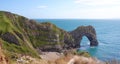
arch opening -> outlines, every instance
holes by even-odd
[[[85,36],[83,36],[81,40],[81,42],[79,42],[81,47],[85,47],[90,45],[90,43],[89,39]]]
[[[91,33],[83,33],[83,34],[76,37],[75,40],[76,41],[75,48],[80,48],[81,46],[81,42],[84,37],[86,37],[87,41],[89,42],[89,46],[97,46],[98,44],[98,42],[95,34]]]
[[[80,43],[80,48],[81,46],[81,42],[84,37],[86,37],[88,39],[90,47],[91,46],[97,46],[98,44],[97,40],[95,35],[91,33],[85,33],[81,36],[80,37],[79,41]]]

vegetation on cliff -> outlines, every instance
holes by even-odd
[[[4,11],[0,11],[0,40],[1,40],[3,44],[3,48],[6,54],[7,55],[11,58],[16,58],[17,54],[28,55],[35,57],[39,57],[39,52],[42,51],[59,51],[64,48],[68,48],[70,46],[66,46],[66,44],[70,45],[69,43],[73,42],[73,39],[69,33],[59,28],[53,24],[49,23],[50,22],[39,23],[33,20],[31,20],[22,16],[8,12]]]
[[[40,58],[39,55],[41,52],[42,51],[55,51],[59,52],[63,50],[64,48],[64,53],[66,49],[76,48],[79,47],[79,46],[82,36],[86,35],[91,42],[93,46],[98,44],[96,35],[95,30],[92,26],[83,26],[79,27],[73,31],[71,32],[67,32],[59,28],[55,25],[50,23],[50,22],[39,23],[33,20],[31,20],[22,16],[8,12],[4,11],[0,11],[0,60],[2,57],[4,61],[0,62],[1,63],[7,63],[9,59],[15,60],[20,58],[19,57],[19,56],[24,57],[22,58],[29,59],[25,57],[29,57],[30,63],[32,58],[33,64],[34,64],[35,60],[34,62],[33,59],[38,60],[40,61],[37,61],[38,64],[42,61],[40,60],[42,59],[35,59],[37,58],[35,57]],[[83,59],[88,59],[87,63],[88,62],[89,63],[91,62],[88,60],[92,60],[92,62],[95,62],[91,64],[96,64],[96,62],[99,60],[94,60],[94,59],[90,57],[89,53],[85,52],[72,52],[72,54],[78,55],[76,56],[64,56],[64,57],[57,60],[52,64],[61,64],[61,60],[63,63],[67,63],[68,61],[69,60],[73,58],[74,59],[78,58],[77,59],[75,62],[82,63],[80,62],[82,61],[78,62],[78,60],[81,60],[87,62]],[[50,63],[49,62],[45,60],[41,60],[48,63]],[[108,64],[111,62],[107,62]],[[81,56],[83,57],[78,57]],[[2,45],[2,49],[1,47]],[[68,53],[70,53],[69,51]],[[44,64],[43,62],[42,64]],[[114,62],[113,64],[115,64]],[[36,58],[33,58],[34,57]]]

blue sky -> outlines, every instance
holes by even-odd
[[[120,19],[120,1],[118,0],[1,0],[0,3],[0,10],[8,11],[19,14],[25,16],[29,18],[46,18],[50,19],[48,18],[57,19],[65,19],[63,18],[70,19]]]

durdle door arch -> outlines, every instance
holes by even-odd
[[[73,47],[78,48],[80,47],[80,43],[82,39],[83,36],[86,36],[90,42],[90,46],[97,46],[98,45],[97,36],[96,38],[96,33],[95,29],[91,26],[81,26],[79,27],[73,31],[71,32],[70,32],[74,38],[75,40],[75,45],[74,43],[75,46]]]

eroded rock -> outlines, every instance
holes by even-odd
[[[3,34],[2,33],[1,37],[3,40],[9,42],[7,43],[12,43],[18,45],[20,45],[18,39],[15,37],[16,36],[11,33],[7,32]]]
[[[90,43],[90,46],[97,46],[98,44],[97,37],[96,36],[96,32],[94,28],[95,27],[89,26],[81,26],[79,27],[73,31],[69,33],[73,36],[73,37],[75,40],[75,48],[76,48],[80,47],[80,43],[82,39],[83,36],[85,36],[89,39]]]
[[[1,14],[1,20],[3,16],[4,17],[7,18],[2,20],[4,21],[1,21],[1,23],[5,23],[5,25],[7,28],[10,27],[10,29],[3,30],[2,28],[0,31],[0,38],[2,38],[2,40],[9,42],[7,43],[12,43],[18,45],[22,44],[21,45],[21,46],[25,45],[34,50],[34,48],[42,51],[60,51],[64,49],[79,48],[80,46],[80,42],[83,36],[85,36],[89,39],[90,43],[90,46],[97,46],[98,44],[98,43],[95,30],[92,26],[81,26],[74,30],[75,31],[70,32],[70,33],[64,30],[59,28],[55,25],[49,22],[42,22],[44,23],[39,22],[39,23],[34,20],[31,20],[23,16],[22,16],[8,12],[4,12],[4,10]],[[2,24],[0,27],[3,27]]]

